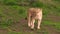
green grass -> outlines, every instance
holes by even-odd
[[[0,5],[0,28],[5,29],[12,25],[14,25],[15,21],[17,23],[21,18],[25,18],[27,15],[26,16],[27,12],[27,9],[30,7],[39,7],[40,9],[40,6],[43,10],[43,18],[45,18],[50,14],[57,16],[60,16],[60,3],[59,5],[60,1],[58,0],[53,0],[50,2],[46,1],[49,3],[37,2],[32,4],[28,6],[21,6],[17,5],[18,3],[18,1],[12,0],[0,0],[0,3],[2,3],[2,5]],[[46,20],[42,22],[42,25],[46,25],[50,26],[54,28],[58,31],[60,31],[60,22],[55,22],[48,20]],[[8,31],[8,34],[31,34],[35,34],[35,32],[25,32],[23,33],[21,30],[20,32]],[[36,31],[36,33],[40,34],[41,31],[39,30],[40,31]],[[48,34],[47,30],[46,32],[43,32],[43,34]],[[19,2],[20,2],[20,1],[19,0]],[[24,1],[23,0],[23,2],[24,2]],[[26,2],[27,2],[27,1],[26,0]],[[29,3],[29,2],[28,1],[28,3]],[[21,27],[22,27],[22,26],[21,25]]]
[[[43,21],[42,25],[45,25],[50,26],[54,28],[58,31],[60,31],[60,22],[55,22],[47,20],[46,20],[44,21]]]

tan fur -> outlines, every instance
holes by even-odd
[[[40,29],[40,26],[42,18],[42,9],[38,8],[29,8],[27,12],[28,20],[28,26],[32,28],[33,30],[34,26],[35,20],[36,18],[38,20],[38,24],[37,28]]]

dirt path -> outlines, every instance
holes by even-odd
[[[29,27],[27,25],[27,21],[23,18],[24,19],[20,19],[17,23],[15,23],[7,28],[8,29],[0,29],[0,34],[6,34],[8,31],[13,31],[18,32],[22,31],[23,32],[32,32]],[[47,33],[50,34],[60,34],[60,32],[59,32],[54,28],[50,26],[46,25],[42,25],[44,26],[40,28],[42,29],[38,31],[37,30],[33,31],[34,34],[44,34],[45,31],[49,32]],[[55,18],[54,20],[56,21]],[[56,18],[57,18],[57,17],[56,16]],[[59,19],[59,18],[58,17],[58,19]],[[3,33],[3,32],[4,32],[5,33]]]
[[[48,32],[50,34],[60,34],[60,32],[59,32],[54,28],[50,26],[45,26],[45,28]]]
[[[7,29],[0,29],[0,34],[7,34],[8,30],[7,32]]]
[[[12,31],[16,31],[17,32],[21,31],[26,32],[24,31],[29,32],[31,32],[30,28],[28,28],[27,23],[27,21],[23,19],[21,20],[16,24],[11,26],[10,28]],[[60,32],[59,32],[54,28],[50,26],[47,25],[46,27],[46,25],[41,28],[41,32],[40,33],[42,34],[44,32],[42,31],[46,31],[43,29],[47,29],[45,30],[48,31],[48,34],[60,34]],[[35,29],[34,33],[37,34],[37,31]],[[21,28],[20,29],[20,27],[21,27]]]

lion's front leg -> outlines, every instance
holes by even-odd
[[[35,19],[32,18],[31,21],[31,29],[34,29],[34,25]]]
[[[42,18],[41,16],[39,20],[38,18],[38,24],[37,29],[40,29]]]
[[[30,22],[31,16],[29,12],[28,14],[28,18],[27,16],[28,22],[28,27],[32,26],[31,25],[31,20]]]

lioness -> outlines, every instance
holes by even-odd
[[[28,18],[27,16],[28,22],[28,26],[32,28],[30,29],[34,29],[34,24],[36,18],[38,20],[38,24],[37,29],[40,29],[40,26],[42,18],[42,9],[40,8],[29,8],[27,12],[27,14]]]

